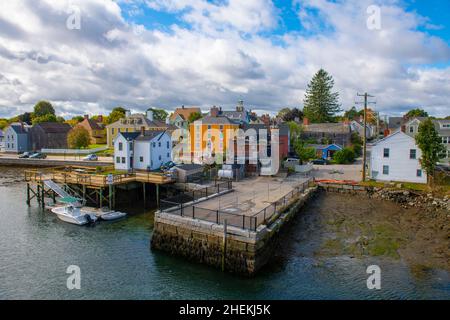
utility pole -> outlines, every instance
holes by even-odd
[[[370,97],[375,97],[367,93],[361,94],[357,93],[357,96],[364,97],[364,111],[363,118],[364,116],[363,127],[363,160],[362,177],[362,181],[364,182],[366,178],[366,164],[367,160],[366,157],[367,157],[366,153],[367,148],[366,144],[367,138],[367,107],[369,102],[368,99]],[[377,102],[370,102],[371,104],[375,104]],[[358,104],[362,104],[359,102],[355,103]]]

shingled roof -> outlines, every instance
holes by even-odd
[[[170,117],[170,120],[175,120],[177,115],[180,115],[184,120],[188,120],[189,116],[193,113],[200,113],[201,115],[201,109],[197,107],[189,107],[187,108],[183,106],[184,107],[178,108],[176,108],[176,109]]]

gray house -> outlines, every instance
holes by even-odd
[[[51,149],[67,149],[67,136],[70,130],[71,130],[71,126],[65,123],[47,122],[35,124],[30,131],[30,146],[33,151],[39,151],[44,148]]]
[[[316,123],[310,124],[308,119],[304,117],[303,122],[303,130],[301,134],[301,138],[305,140],[313,140],[320,144],[337,144],[344,147],[351,145],[351,137],[352,133],[351,128],[349,123]]]
[[[22,123],[13,123],[8,127],[4,133],[4,137],[3,141],[4,147],[5,152],[12,153],[21,153],[29,150],[29,133],[30,127]]]
[[[450,120],[432,120],[433,123],[438,134],[442,138],[442,143],[446,150],[441,156],[440,162],[444,164],[449,165],[450,157]],[[412,118],[402,126],[402,130],[408,135],[414,138],[418,132],[419,127],[420,123],[426,119],[426,117],[416,117]]]

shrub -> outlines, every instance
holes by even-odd
[[[355,158],[355,152],[352,150],[352,148],[348,148],[348,147],[336,152],[333,157],[333,162],[337,164],[349,164],[354,162]]]

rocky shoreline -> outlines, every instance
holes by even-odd
[[[450,195],[446,195],[443,197],[436,196],[431,193],[427,193],[402,189],[399,187],[375,187],[356,185],[335,184],[325,183],[318,183],[320,188],[329,192],[356,194],[363,194],[373,199],[379,199],[391,201],[401,205],[404,208],[421,208],[427,210],[442,210],[447,211],[450,215]]]
[[[380,199],[392,201],[399,204],[404,208],[414,207],[432,210],[437,209],[442,209],[446,210],[450,212],[450,196],[448,195],[444,196],[443,198],[437,197],[430,193],[413,192],[406,190],[401,190],[386,188],[371,188],[366,190],[370,197],[376,199]]]

